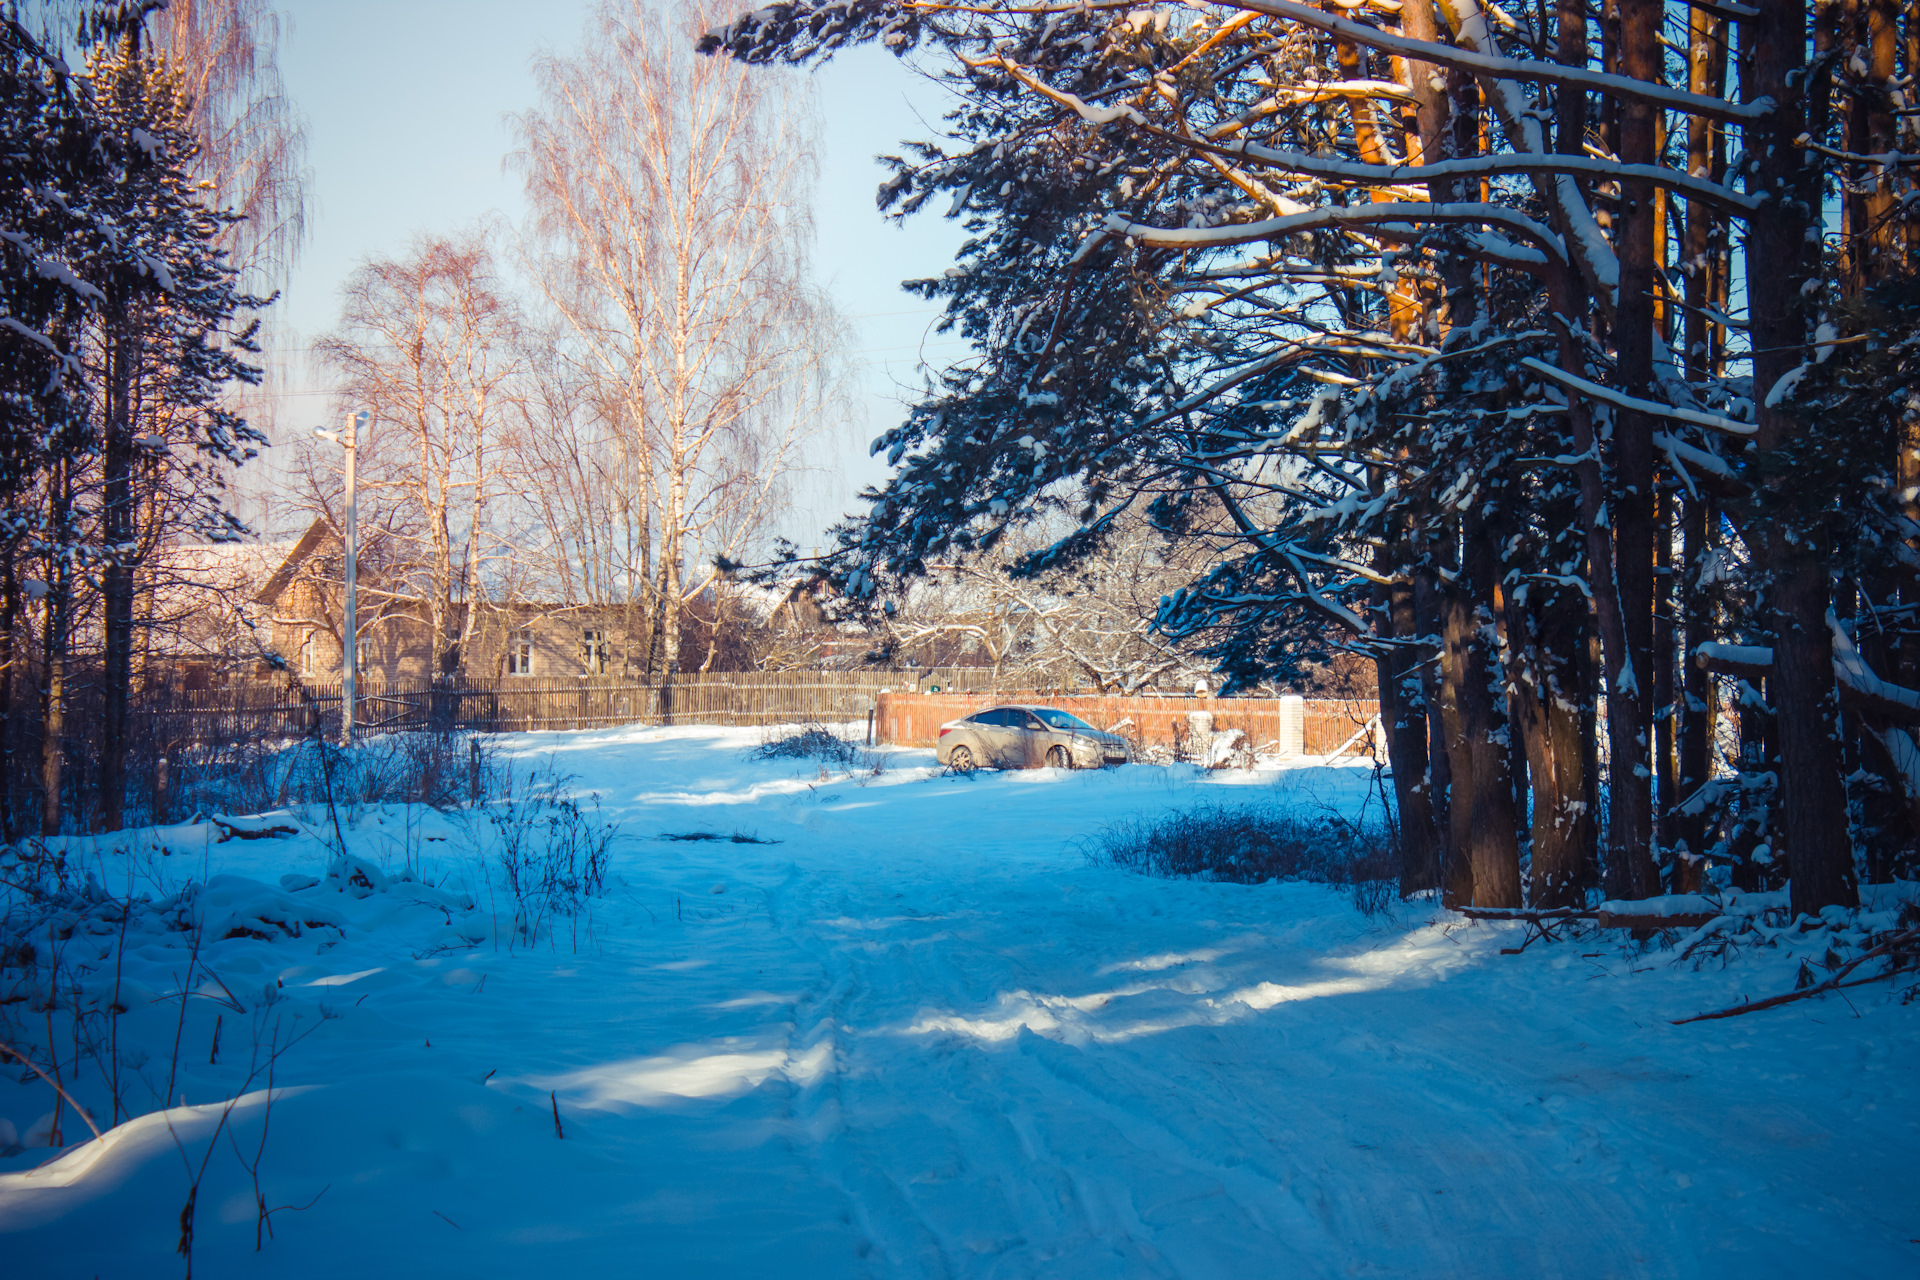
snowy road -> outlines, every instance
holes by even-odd
[[[1920,1016],[1877,989],[1755,1016],[1674,1028],[1666,1019],[1792,985],[1787,959],[1698,973],[1597,943],[1497,954],[1518,939],[1495,928],[1363,919],[1336,890],[1154,882],[1090,866],[1072,842],[1109,817],[1179,805],[1226,788],[1350,808],[1366,788],[1362,771],[1311,769],[1237,777],[1152,768],[940,779],[910,752],[884,777],[819,781],[808,763],[747,764],[747,731],[636,731],[514,739],[577,774],[632,833],[586,933],[531,953],[484,948],[416,959],[420,939],[397,929],[352,932],[341,945],[224,941],[211,962],[226,980],[322,991],[341,1015],[287,1059],[278,1083],[311,1087],[274,1104],[261,1178],[272,1203],[318,1203],[274,1218],[275,1238],[256,1256],[251,1182],[232,1155],[210,1161],[194,1268],[199,1276],[1498,1277],[1890,1276],[1920,1274],[1920,1204],[1910,1173],[1920,1142]],[[183,1161],[163,1126],[148,1123],[73,1177],[21,1179],[45,1152],[0,1160],[0,1254],[18,1276],[174,1275]],[[289,869],[285,841],[217,846],[215,867],[270,879]],[[659,836],[696,831],[753,833],[767,844],[666,842]],[[251,1154],[264,1111],[238,1112],[239,1147]],[[187,1147],[208,1121],[175,1111]]]

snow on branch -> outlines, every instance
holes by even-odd
[[[1626,394],[1558,368],[1534,357],[1523,357],[1520,362],[1523,366],[1562,387],[1626,410],[1685,422],[1742,438],[1752,436],[1757,430],[1756,425],[1697,410],[1679,407]]]
[[[1613,74],[1531,59],[1517,59],[1465,50],[1452,45],[1411,38],[1343,18],[1293,0],[1233,0],[1241,8],[1291,20],[1355,44],[1415,60],[1456,68],[1486,79],[1526,81],[1582,88],[1618,99],[1637,99],[1667,109],[1727,123],[1762,120],[1774,109],[1771,99],[1737,103]]]
[[[1121,213],[1110,214],[1098,235],[1124,237],[1157,247],[1186,249],[1228,246],[1281,238],[1306,231],[1345,228],[1374,227],[1409,238],[1417,234],[1418,225],[1460,223],[1498,226],[1539,246],[1554,262],[1566,261],[1561,242],[1548,227],[1518,211],[1500,204],[1397,201],[1356,206],[1326,207],[1270,219],[1218,227],[1166,229],[1130,222]]]
[[[1723,185],[1664,166],[1628,164],[1592,156],[1551,153],[1505,153],[1416,164],[1384,165],[1358,162],[1269,147],[1250,142],[1214,144],[1223,153],[1307,175],[1373,186],[1425,184],[1437,179],[1473,179],[1522,173],[1567,174],[1624,180],[1639,179],[1729,211],[1754,212],[1764,204],[1762,197],[1745,195]]]
[[[1715,642],[1705,642],[1692,649],[1692,657],[1696,666],[1702,669],[1752,680],[1764,678],[1771,673],[1775,651],[1769,646],[1746,646]]]
[[[1834,674],[1842,691],[1849,699],[1880,715],[1909,724],[1920,724],[1920,692],[1888,681],[1873,672],[1831,609],[1826,618],[1832,641]],[[1706,642],[1692,649],[1693,662],[1701,668],[1752,680],[1771,675],[1776,654],[1771,646],[1745,646]]]
[[[1072,93],[1053,87],[1002,55],[980,59],[960,58],[964,64],[973,68],[990,66],[997,67],[1031,90],[1073,111],[1089,124],[1101,126],[1125,120],[1135,124],[1145,124],[1145,118],[1136,107],[1125,102],[1105,107],[1094,107]]]
[[[1872,671],[1833,612],[1827,612],[1827,624],[1832,637],[1835,672],[1843,688],[1881,713],[1909,722],[1920,722],[1920,692],[1885,680]]]

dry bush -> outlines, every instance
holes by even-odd
[[[1360,825],[1332,812],[1309,816],[1271,804],[1231,805],[1208,801],[1190,808],[1152,816],[1136,816],[1109,824],[1083,843],[1083,851],[1093,863],[1155,876],[1253,884],[1275,881],[1307,881],[1350,888],[1355,907],[1370,917],[1388,909],[1394,899],[1398,866],[1387,829]]]
[[[749,760],[809,759],[849,769],[869,766],[872,753],[862,745],[840,735],[824,724],[813,722],[798,727],[780,726],[764,735],[764,741],[749,753]]]
[[[577,923],[586,911],[590,899],[604,895],[612,850],[621,835],[620,826],[603,818],[596,796],[583,801],[568,791],[573,778],[556,773],[550,765],[516,774],[509,768],[498,773],[492,793],[477,811],[493,841],[493,857],[513,908],[512,937],[526,945],[555,935],[555,923],[564,918]]]

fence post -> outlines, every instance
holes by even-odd
[[[1279,755],[1283,758],[1296,758],[1305,754],[1305,698],[1299,695],[1284,695],[1278,701],[1278,741]]]

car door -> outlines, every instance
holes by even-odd
[[[983,711],[968,717],[960,723],[964,735],[960,741],[970,749],[976,764],[989,766],[995,764],[999,753],[1006,749],[1002,740],[1005,731],[999,726],[995,711]]]
[[[1020,768],[1036,768],[1044,765],[1048,748],[1054,741],[1052,730],[1030,712],[1019,709],[1009,709],[1008,714],[1012,721],[1010,749]]]
[[[981,713],[976,719],[979,725],[978,734],[985,749],[987,761],[997,767],[1019,767],[1023,744],[1017,716],[1021,714],[1009,708],[997,708]]]

